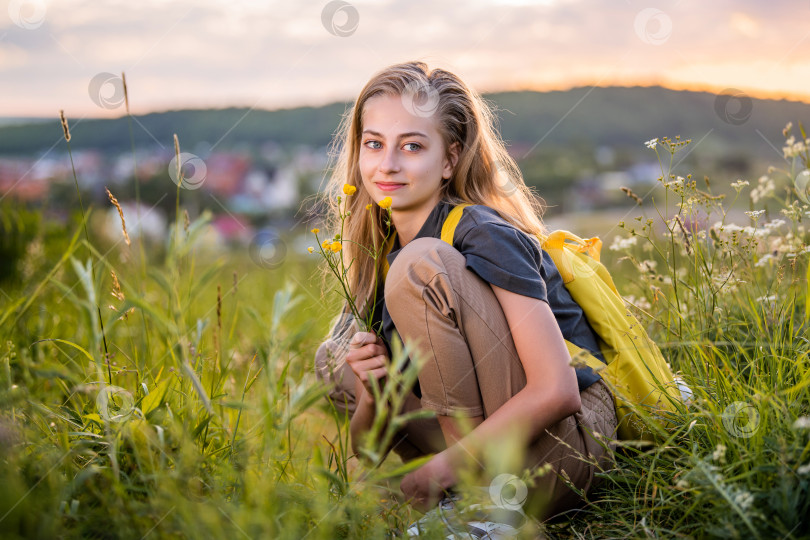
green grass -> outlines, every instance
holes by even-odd
[[[48,247],[27,249],[17,281],[4,288],[0,313],[0,525],[4,537],[384,538],[419,517],[398,491],[398,481],[407,470],[393,454],[385,460],[372,446],[367,453],[374,466],[361,465],[349,449],[348,420],[331,410],[313,371],[313,356],[337,307],[335,294],[318,291],[314,256],[300,257],[290,252],[283,266],[271,271],[255,265],[243,249],[218,257],[203,248],[206,215],[169,233],[166,248],[103,245],[78,222],[56,239],[43,233],[32,240]],[[754,231],[732,231],[728,224],[692,232],[678,224],[723,222],[732,201],[713,198],[710,184],[670,176],[665,148],[662,152],[662,183],[668,184],[665,200],[646,201],[622,227],[637,243],[605,252],[625,294],[633,296],[639,318],[695,394],[690,405],[679,412],[664,440],[655,446],[621,445],[614,469],[601,473],[605,481],[581,513],[543,527],[548,537],[665,537],[798,538],[810,535],[808,487],[810,480],[810,376],[808,372],[808,209],[785,179],[752,209],[767,209]],[[120,283],[120,294],[113,296],[112,270]],[[793,165],[807,167],[806,151]],[[763,226],[779,216],[782,226]],[[741,188],[742,201],[754,185]],[[382,389],[395,395],[394,384]]]

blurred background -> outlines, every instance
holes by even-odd
[[[741,178],[756,187],[769,166],[783,164],[784,124],[810,119],[810,25],[810,3],[782,1],[657,2],[574,0],[305,1],[293,2],[197,0],[91,1],[5,0],[0,15],[0,186],[1,278],[20,274],[19,261],[38,230],[51,224],[63,236],[76,229],[80,207],[73,172],[85,206],[96,209],[89,220],[94,238],[112,245],[123,241],[118,211],[108,200],[106,187],[120,200],[130,236],[161,249],[170,223],[177,218],[173,134],[178,134],[185,177],[180,198],[191,219],[210,211],[212,224],[204,243],[216,252],[235,247],[263,268],[275,268],[313,243],[306,232],[318,223],[311,211],[312,198],[324,185],[330,142],[342,116],[369,77],[388,64],[416,59],[457,73],[497,108],[501,132],[526,179],[549,204],[545,219],[552,225],[607,237],[637,204],[619,189],[630,188],[652,209],[660,188],[658,159],[644,141],[669,136],[693,141],[677,158],[676,171],[712,177],[714,193],[734,193],[729,184]],[[70,123],[72,160],[58,119],[62,108]]]

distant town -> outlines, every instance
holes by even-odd
[[[182,186],[181,199],[197,206],[196,213],[207,207],[214,213],[213,227],[222,242],[248,242],[255,232],[252,223],[269,221],[274,226],[289,225],[303,197],[319,190],[327,163],[327,149],[301,146],[292,151],[283,150],[273,143],[268,143],[250,151],[220,151],[208,153],[204,148],[196,148],[195,158],[184,165],[184,175],[195,178],[195,183]],[[128,230],[133,237],[143,234],[157,241],[166,234],[168,220],[164,208],[174,206],[176,186],[169,171],[175,155],[161,150],[140,150],[111,155],[92,149],[73,151],[73,164],[80,189],[94,201],[103,203],[114,231],[118,218],[116,209],[107,203],[106,187],[119,198],[127,220]],[[75,188],[70,157],[64,150],[50,152],[39,158],[0,158],[0,195],[33,206],[41,206],[58,192],[75,198]],[[142,198],[141,208],[137,208],[134,197],[120,195],[133,193],[134,177],[138,180],[140,192],[151,196]],[[63,212],[63,199],[43,209],[57,219]],[[156,200],[156,192],[163,194],[163,201]],[[203,170],[194,170],[201,162]]]

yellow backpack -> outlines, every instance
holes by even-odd
[[[670,369],[656,344],[651,340],[642,326],[627,309],[606,268],[600,261],[601,240],[594,238],[584,240],[567,231],[559,230],[551,233],[545,238],[539,238],[542,248],[551,256],[572,299],[582,308],[586,318],[598,337],[601,351],[606,361],[606,365],[591,354],[566,340],[567,347],[574,363],[582,361],[600,374],[613,393],[619,424],[617,438],[628,440],[653,439],[653,433],[638,417],[636,410],[642,409],[649,413],[658,414],[675,411],[677,404],[682,402],[681,392]],[[453,246],[454,233],[466,204],[460,204],[450,211],[442,227],[441,239]]]

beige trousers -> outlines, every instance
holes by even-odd
[[[422,396],[421,400],[411,393],[406,409],[427,408],[440,415],[489,416],[525,386],[526,378],[504,314],[490,285],[466,267],[464,256],[450,245],[436,238],[420,238],[409,243],[399,252],[387,275],[385,289],[386,306],[403,341],[416,347],[425,362],[418,376]],[[539,517],[547,517],[578,506],[583,500],[560,479],[564,475],[578,488],[587,492],[593,487],[596,468],[609,468],[612,456],[603,446],[613,447],[617,421],[612,395],[601,379],[581,393],[582,409],[548,429],[526,448],[525,467],[534,469],[550,463],[552,473],[544,475],[530,491],[528,504]],[[345,334],[345,340],[327,340],[316,353],[316,368],[323,381],[336,384],[330,395],[340,411],[354,412],[354,375],[349,366],[340,360],[347,350],[354,329]],[[445,449],[445,443],[437,419],[412,420],[395,438],[394,451],[405,461]],[[579,458],[578,453],[596,463],[596,467]]]

